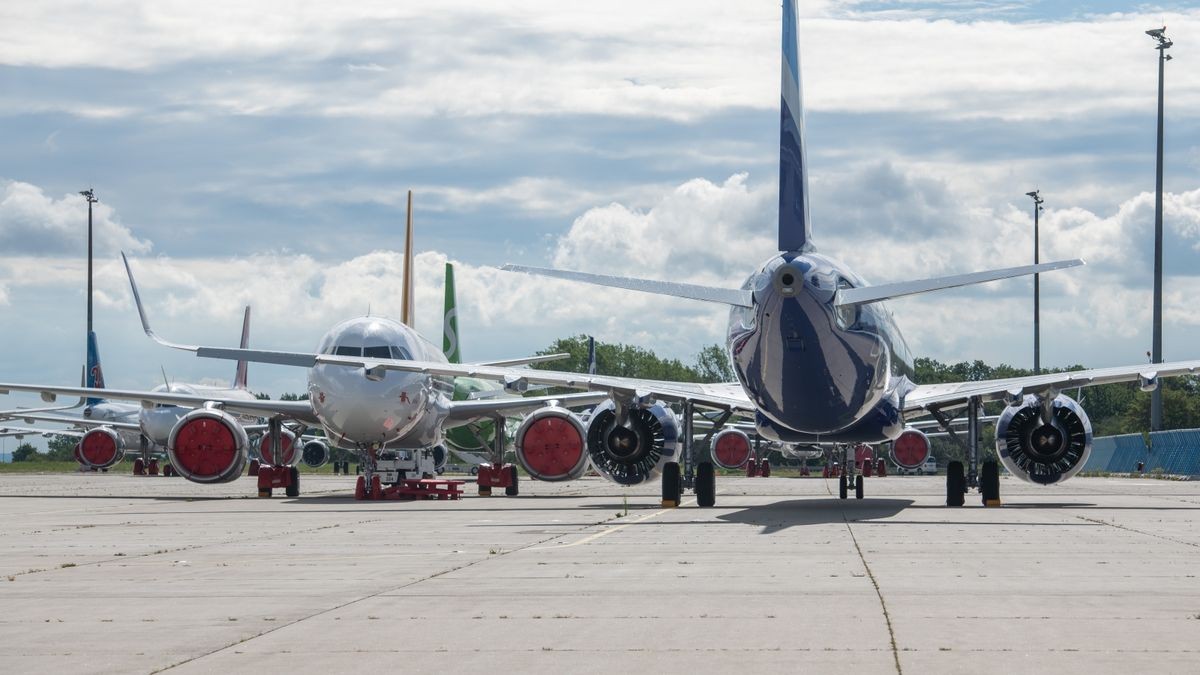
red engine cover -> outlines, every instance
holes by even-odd
[[[742,431],[735,429],[726,429],[719,432],[713,437],[711,454],[714,462],[719,466],[726,469],[736,469],[745,466],[752,454],[752,447],[749,437]]]
[[[581,422],[571,412],[558,408],[535,412],[527,417],[518,430],[516,440],[516,454],[519,464],[535,479],[545,481],[565,481],[580,477],[586,468],[587,457],[584,432]]]
[[[892,460],[900,467],[910,471],[922,466],[930,455],[930,443],[926,435],[917,429],[907,429],[893,442],[891,453]]]
[[[210,483],[230,481],[240,476],[245,465],[248,442],[245,431],[232,417],[220,410],[194,410],[183,417],[171,432],[168,444],[168,453],[172,466],[184,477],[195,482]]]
[[[102,428],[96,428],[87,432],[79,442],[77,458],[85,466],[93,468],[107,468],[118,462],[123,457],[123,442],[114,430]]]
[[[283,465],[290,466],[294,465],[297,459],[295,449],[295,436],[291,431],[283,430],[280,438],[282,449]],[[264,433],[260,439],[258,448],[260,455],[265,463],[270,464],[275,464],[272,458],[269,439],[269,434]]]

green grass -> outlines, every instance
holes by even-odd
[[[0,463],[0,474],[31,473],[73,473],[77,471],[79,466],[76,462],[70,460],[64,461],[35,460],[33,461]]]

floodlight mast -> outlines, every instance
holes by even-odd
[[[1040,275],[1035,273],[1034,278],[1034,374],[1041,374],[1040,361]],[[1035,190],[1025,194],[1034,200],[1034,265],[1038,264],[1040,259],[1039,250],[1039,214],[1043,209],[1042,205],[1044,201],[1040,196],[1040,190]]]
[[[93,204],[99,201],[95,196],[93,187],[79,193],[84,197],[88,204],[87,260],[87,333],[93,332],[93,309],[92,302],[93,280]]]
[[[1157,43],[1155,47],[1159,52],[1158,67],[1157,135],[1154,256],[1152,360],[1153,363],[1162,363],[1162,314],[1163,228],[1162,222],[1163,206],[1163,150],[1164,128],[1164,66],[1166,61],[1172,58],[1165,52],[1174,44],[1165,35],[1164,27],[1146,31]],[[1151,431],[1160,431],[1163,427],[1163,416],[1161,388],[1155,388],[1151,394]]]

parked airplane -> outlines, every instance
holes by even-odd
[[[731,309],[727,348],[739,382],[724,384],[695,384],[545,371],[522,371],[496,364],[452,365],[407,341],[391,353],[382,346],[409,336],[393,331],[380,333],[370,354],[365,350],[367,331],[355,324],[334,329],[315,353],[240,350],[162,343],[207,357],[310,367],[310,391],[325,398],[349,388],[377,397],[407,390],[368,390],[366,385],[399,373],[413,378],[396,382],[425,383],[452,376],[490,377],[517,391],[532,384],[557,385],[602,392],[609,398],[586,423],[559,407],[546,407],[526,417],[523,442],[566,467],[583,447],[600,472],[623,484],[661,471],[664,503],[678,503],[682,487],[679,459],[691,442],[693,413],[697,406],[750,416],[763,438],[789,443],[895,443],[923,462],[930,449],[922,432],[905,428],[907,418],[931,414],[943,423],[965,409],[975,452],[981,402],[1002,400],[1009,404],[997,424],[997,448],[1002,462],[1015,476],[1046,485],[1069,479],[1083,467],[1091,448],[1091,427],[1084,410],[1061,390],[1111,382],[1138,381],[1145,390],[1158,386],[1158,378],[1197,372],[1200,361],[1137,365],[996,380],[927,385],[916,384],[908,350],[884,300],[1082,265],[1073,260],[871,286],[842,262],[816,252],[810,231],[796,12],[793,0],[784,0],[783,29],[778,238],[780,253],[767,260],[737,289],[513,266],[506,269],[722,304]],[[696,463],[694,488],[701,507],[715,504],[715,465],[704,459]],[[353,416],[340,401],[313,410],[331,427],[349,430]],[[947,474],[947,502],[961,504],[967,481],[961,464],[952,463]],[[998,496],[998,467],[985,464],[982,490],[985,500]],[[662,404],[683,406],[681,422]],[[845,498],[850,482],[843,473],[838,494]],[[379,424],[362,424],[355,432],[378,430]],[[338,340],[356,336],[343,350]],[[861,493],[861,475],[853,486]]]

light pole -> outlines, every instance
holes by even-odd
[[[1174,43],[1165,36],[1165,27],[1146,31],[1157,43],[1155,47],[1159,52],[1158,67],[1158,100],[1155,213],[1153,312],[1152,363],[1162,363],[1162,268],[1163,232],[1162,221],[1163,199],[1164,73],[1164,63],[1172,58],[1166,52]],[[1155,388],[1151,395],[1151,431],[1161,431],[1163,426],[1163,417],[1161,388]]]
[[[92,293],[93,287],[93,273],[92,269],[93,249],[93,204],[97,202],[93,188],[78,193],[84,196],[88,204],[88,227],[87,250],[87,330],[89,334],[93,332]]]
[[[1034,374],[1040,374],[1040,275],[1035,273],[1034,278]],[[1040,259],[1039,250],[1039,214],[1043,209],[1042,205],[1044,200],[1040,198],[1040,189],[1025,194],[1033,199],[1034,203],[1034,265],[1039,264]]]

